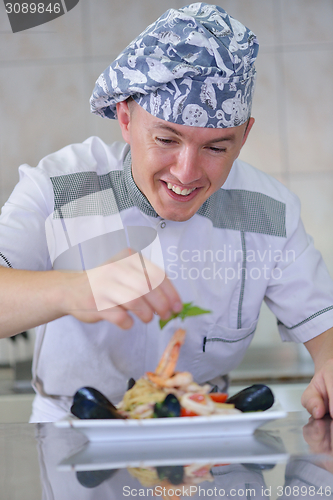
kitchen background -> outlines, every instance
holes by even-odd
[[[241,154],[241,158],[277,178],[300,197],[302,205],[302,216],[308,233],[314,237],[315,245],[322,253],[333,276],[333,41],[333,0],[225,0],[216,2],[233,16],[254,31],[259,40],[260,48],[256,66],[258,74],[253,110],[256,123]],[[60,18],[38,27],[23,32],[12,34],[2,1],[0,8],[0,205],[5,203],[18,179],[18,166],[24,162],[34,167],[42,157],[70,143],[82,141],[92,135],[97,135],[107,142],[122,140],[116,123],[90,114],[88,101],[98,76],[130,41],[169,7],[182,7],[184,1],[146,0],[81,0],[75,8]],[[299,370],[309,362],[304,346],[293,347],[293,351],[282,350],[274,317],[264,305],[245,369],[253,369],[264,350],[266,360],[269,352],[281,353],[279,364],[289,351],[289,361],[296,367],[294,361],[300,362]],[[15,343],[8,339],[0,340],[0,365],[13,367],[30,360],[33,346],[33,332],[27,341],[19,337]]]

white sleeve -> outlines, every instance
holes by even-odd
[[[269,307],[277,317],[279,331],[283,341],[305,342],[325,331],[333,326],[333,281],[319,251],[315,249],[312,238],[306,234],[302,221],[298,217],[298,224],[286,242],[283,254],[289,257],[282,262],[278,262],[274,270],[275,279],[271,279],[267,288],[265,300]]]
[[[48,176],[40,169],[24,165],[19,168],[20,179],[2,210],[0,218],[0,265],[17,269],[40,270],[47,270],[51,268],[51,264],[46,240],[45,225],[45,220],[52,211],[54,200],[53,190]]]

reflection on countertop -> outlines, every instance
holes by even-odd
[[[225,438],[204,439],[199,436],[192,440],[180,439],[172,440],[164,435],[159,441],[145,440],[133,442],[87,443],[86,437],[74,429],[59,429],[50,424],[0,424],[0,481],[4,498],[15,498],[55,500],[92,500],[113,500],[128,496],[152,497],[154,492],[162,498],[195,498],[210,497],[272,499],[304,498],[321,499],[332,496],[333,489],[332,420],[328,418],[317,421],[310,421],[305,412],[293,412],[284,419],[271,422],[247,437],[232,436]],[[122,456],[125,462],[119,463]]]

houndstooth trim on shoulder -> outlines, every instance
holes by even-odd
[[[111,188],[112,184],[108,176],[99,176],[94,172],[79,172],[77,173],[69,174],[55,177],[51,177],[54,193],[54,218],[69,218],[87,215],[101,215],[106,216],[119,212],[113,196],[100,196],[105,191]],[[117,175],[115,175],[113,180],[117,181]],[[112,172],[114,174],[120,174],[120,172]]]
[[[212,221],[214,227],[237,230],[244,232],[249,232],[260,233],[275,236],[286,237],[286,205],[279,201],[262,193],[244,190],[234,189],[226,190],[221,188],[211,196],[199,209],[198,214],[208,218]]]
[[[54,192],[54,218],[70,218],[82,216],[88,216],[99,215],[106,216],[114,214],[135,206],[148,215],[158,218],[158,215],[145,197],[140,191],[133,180],[131,169],[131,157],[130,152],[126,155],[123,163],[124,167],[124,171],[111,171],[107,174],[99,175],[95,171],[80,172],[53,177],[50,178]]]

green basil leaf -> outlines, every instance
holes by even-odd
[[[180,317],[182,321],[183,320],[187,317],[191,316],[195,316],[208,313],[212,312],[209,310],[205,310],[197,306],[191,305],[194,303],[190,302],[189,303],[185,303],[184,302],[182,311],[181,312],[172,314],[172,316],[166,320],[162,320],[162,318],[159,322],[161,330],[168,322],[177,317]]]
[[[200,308],[196,306],[194,306],[192,307],[187,309],[185,317],[191,316],[195,316],[208,313],[212,312],[209,310],[205,310]]]
[[[167,320],[164,320],[160,319],[159,322],[161,330],[169,321],[170,321],[178,316],[179,316],[180,313],[176,313],[172,314]]]

